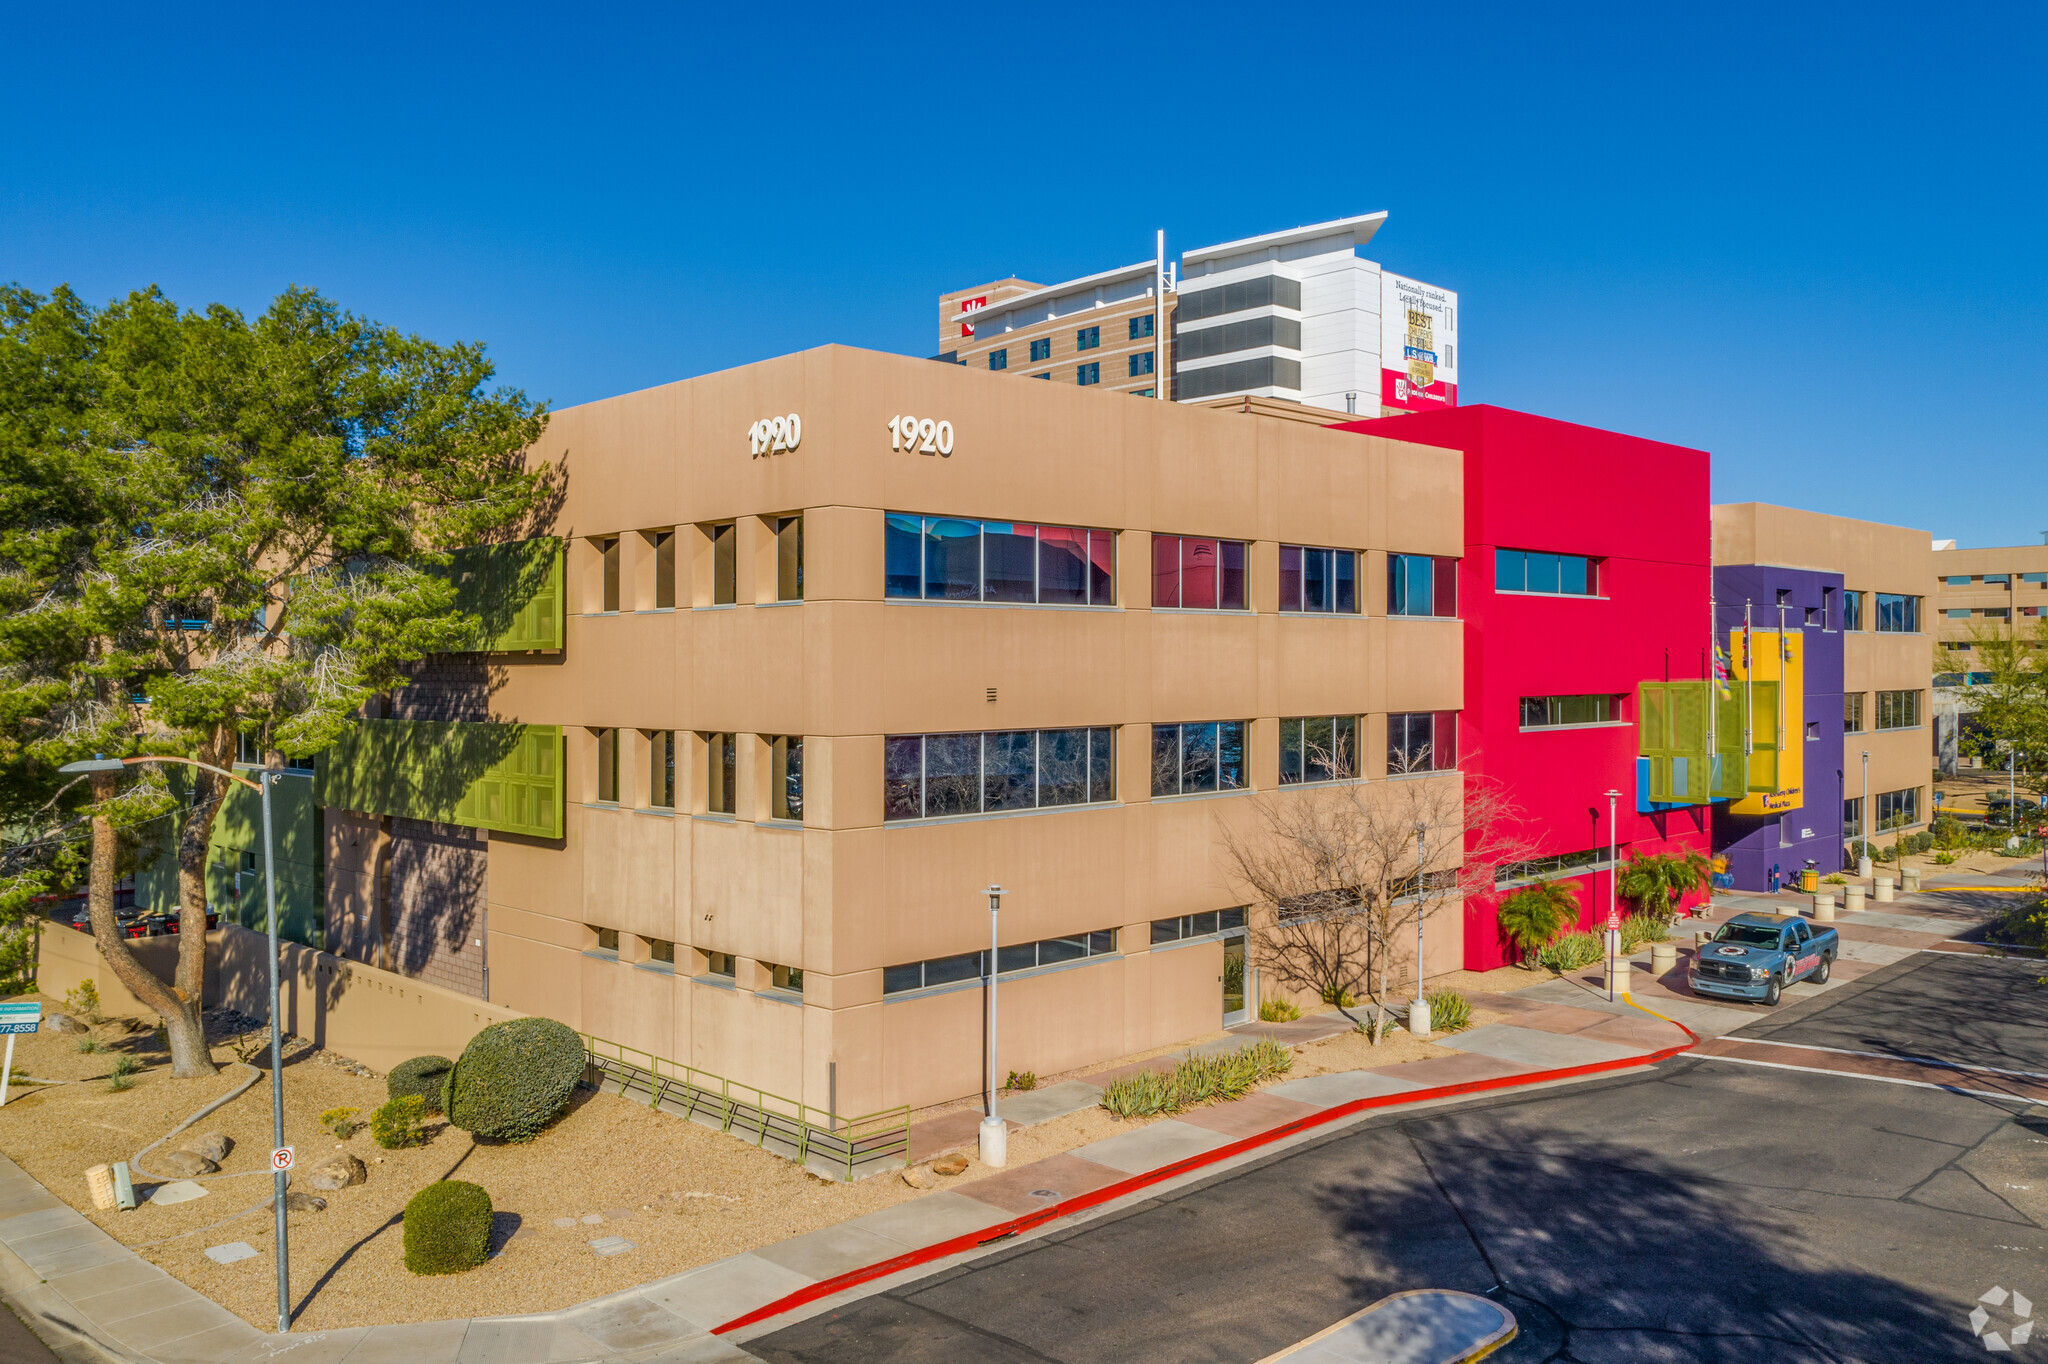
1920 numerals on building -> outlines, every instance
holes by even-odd
[[[757,457],[796,449],[801,439],[802,425],[799,415],[792,413],[786,415],[760,419],[751,425],[748,432],[752,456]]]
[[[910,450],[920,453],[950,457],[954,449],[954,429],[950,421],[902,415],[891,418],[888,424],[892,437],[892,450]]]

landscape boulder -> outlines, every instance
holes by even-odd
[[[938,1158],[931,1163],[930,1169],[941,1175],[950,1176],[961,1174],[967,1170],[969,1162],[966,1156],[956,1153],[952,1153]]]
[[[88,1026],[67,1014],[61,1013],[53,1013],[44,1019],[42,1025],[45,1031],[61,1034],[83,1034],[90,1031]]]
[[[222,1132],[214,1131],[184,1143],[182,1149],[200,1156],[219,1165],[223,1163],[235,1144],[232,1139]]]
[[[322,1162],[307,1171],[304,1177],[308,1188],[330,1192],[365,1183],[367,1179],[367,1169],[363,1161],[352,1155],[344,1153]]]
[[[188,1178],[216,1173],[219,1168],[218,1164],[204,1156],[190,1150],[176,1150],[159,1157],[158,1162],[164,1171],[181,1178]]]
[[[285,1194],[285,1207],[287,1212],[324,1211],[327,1206],[325,1199],[293,1189]],[[274,1208],[275,1200],[274,1196],[264,1204],[266,1208]]]

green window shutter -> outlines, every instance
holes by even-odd
[[[1702,682],[1639,683],[1639,755],[1649,759],[1649,799],[1668,804],[1702,804],[1713,798],[1713,757],[1708,743],[1707,710],[1710,700],[1710,684]]]
[[[1653,802],[1672,803],[1680,798],[1674,794],[1670,689],[1669,684],[1646,682],[1639,684],[1639,755],[1649,759],[1649,797]]]
[[[1712,786],[1712,796],[1718,799],[1740,799],[1748,794],[1748,767],[1743,738],[1743,697],[1740,683],[1724,684],[1716,703],[1716,771]]]
[[[562,733],[560,727],[495,723],[363,720],[329,750],[317,776],[317,799],[325,806],[547,838],[563,836]]]
[[[474,634],[465,644],[469,652],[516,652],[563,649],[565,604],[565,545],[558,537],[541,537],[509,544],[466,547],[454,552],[446,572],[457,586],[457,609],[480,618]]]

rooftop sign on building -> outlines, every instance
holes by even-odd
[[[1457,406],[1457,293],[1382,270],[1381,277],[1381,405],[1408,411],[1426,411]]]

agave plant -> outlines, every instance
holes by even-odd
[[[1579,908],[1576,882],[1559,880],[1538,882],[1519,891],[1502,902],[1497,913],[1501,930],[1518,949],[1524,966],[1530,966],[1545,948],[1569,926],[1578,922]]]

